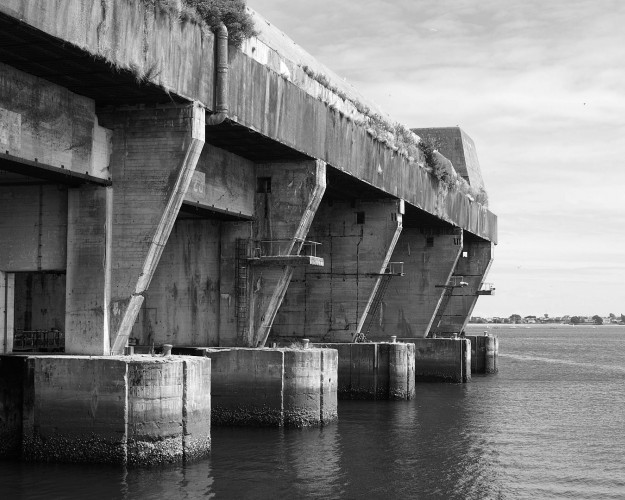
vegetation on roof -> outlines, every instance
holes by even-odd
[[[488,197],[484,188],[477,189],[473,187],[463,178],[458,175],[449,163],[440,161],[437,143],[431,139],[421,139],[409,129],[400,123],[392,123],[356,99],[351,97],[332,83],[326,75],[316,72],[304,64],[301,68],[305,74],[336,95],[344,101],[351,103],[363,118],[355,118],[356,122],[365,128],[370,135],[379,141],[385,143],[400,155],[406,158],[409,163],[416,163],[430,172],[445,188],[458,190],[484,206],[488,206]]]
[[[243,41],[257,34],[252,17],[246,9],[245,0],[140,0],[145,4],[175,15],[183,21],[191,20],[214,31],[222,22],[227,26],[230,43],[239,47]]]

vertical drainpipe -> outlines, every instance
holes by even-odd
[[[221,23],[219,27],[215,30],[215,59],[214,92],[214,100],[213,113],[206,118],[206,126],[212,126],[221,124],[226,118],[229,112],[228,101],[228,31],[224,23]]]

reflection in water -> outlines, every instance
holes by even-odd
[[[319,429],[278,429],[214,428],[212,457],[192,465],[127,471],[110,467],[0,462],[0,498],[46,499],[101,498],[111,499],[282,498],[484,499],[625,498],[625,434],[622,419],[625,396],[623,368],[625,348],[625,328],[601,330],[601,342],[591,341],[581,328],[570,330],[501,330],[501,371],[497,376],[475,377],[470,384],[418,384],[416,400],[408,402],[340,402],[338,423]]]

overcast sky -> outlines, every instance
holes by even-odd
[[[490,199],[490,208],[499,217],[499,240],[489,278],[497,288],[496,296],[479,298],[474,315],[589,314],[625,313],[625,0],[314,0],[248,0],[248,4],[326,65],[345,78],[397,120],[411,127],[460,126],[474,139]]]

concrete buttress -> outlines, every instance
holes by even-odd
[[[251,346],[264,346],[276,315],[285,295],[293,274],[294,266],[301,262],[298,258],[326,188],[326,166],[324,162],[318,160],[292,163],[257,164],[257,190],[255,202],[256,219],[252,225],[253,241],[256,245],[252,250],[252,257],[258,253],[260,257],[252,267],[250,288],[250,309],[248,329],[239,340],[239,344],[247,343]]]
[[[466,285],[454,287],[447,300],[442,301],[437,311],[436,316],[430,330],[430,334],[445,335],[461,332],[466,327],[478,298],[478,292],[483,284],[492,262],[492,242],[470,237],[469,234],[465,235],[461,254],[455,267],[452,279],[455,283],[462,283]]]
[[[316,216],[309,237],[321,244],[317,252],[324,260],[324,267],[298,269],[275,323],[272,338],[284,341],[305,337],[317,342],[351,342],[355,333],[361,329],[370,315],[378,292],[382,292],[381,282],[402,229],[402,204],[399,200],[351,201],[334,201],[324,200]]]
[[[114,186],[112,217],[112,238],[114,242],[111,259],[110,334],[113,353],[121,353],[130,334],[143,300],[188,188],[204,143],[205,125],[204,109],[197,103],[190,105],[174,105],[149,109],[115,109],[102,114],[101,121],[113,131],[113,149],[111,157],[111,170]]]
[[[380,308],[379,316],[370,332],[369,337],[373,339],[387,339],[392,335],[407,339],[426,337],[439,304],[443,298],[445,290],[442,285],[448,284],[462,250],[462,234],[460,230],[423,227],[411,227],[404,227],[392,257],[392,261],[403,261],[404,276],[390,281],[388,289]]]

